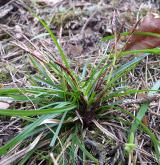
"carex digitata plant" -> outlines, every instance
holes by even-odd
[[[74,70],[53,33],[44,21],[37,17],[43,26],[46,28],[59,52],[61,59],[49,55],[42,57],[30,53],[29,57],[32,64],[37,71],[37,73],[33,75],[28,75],[29,86],[21,88],[0,89],[0,96],[12,98],[15,102],[24,102],[30,105],[31,108],[24,110],[10,109],[0,110],[0,115],[11,116],[15,116],[25,121],[25,126],[21,132],[0,148],[0,154],[5,155],[9,154],[9,160],[4,156],[1,161],[16,161],[20,164],[25,164],[32,156],[40,160],[45,160],[49,165],[52,162],[60,164],[75,164],[78,160],[83,162],[84,165],[87,160],[94,163],[99,163],[98,157],[96,157],[86,149],[84,141],[85,137],[85,132],[89,129],[93,129],[97,126],[104,134],[105,130],[98,122],[105,119],[106,115],[104,112],[109,111],[113,109],[130,116],[135,121],[128,124],[131,129],[128,133],[128,141],[122,142],[124,147],[124,152],[132,155],[135,148],[134,140],[136,131],[140,124],[141,130],[148,134],[154,145],[154,150],[158,160],[160,156],[160,144],[156,137],[141,121],[148,107],[149,103],[144,103],[141,107],[137,117],[121,106],[122,98],[129,95],[142,92],[153,91],[157,91],[157,87],[151,90],[141,90],[122,88],[116,88],[120,83],[120,78],[125,75],[135,67],[142,60],[151,53],[160,53],[160,49],[155,49],[128,51],[120,51],[105,53],[97,63],[87,65],[87,63],[78,71]],[[117,59],[128,54],[137,54],[142,52],[143,54],[131,60],[129,60],[121,66],[117,64]],[[112,134],[107,133],[108,137],[114,140],[119,140]],[[118,101],[113,102],[114,98],[119,98]],[[111,39],[111,37],[106,39]],[[17,153],[13,150],[15,149]]]

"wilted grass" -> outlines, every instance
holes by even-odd
[[[3,146],[0,149],[0,155],[7,155],[2,158],[2,162],[8,161],[9,162],[14,161],[24,165],[31,157],[35,157],[38,160],[45,160],[49,164],[71,164],[75,164],[79,161],[84,163],[85,165],[87,161],[98,164],[99,162],[98,158],[86,149],[85,140],[86,131],[89,129],[94,130],[95,126],[112,140],[122,144],[124,149],[124,156],[127,151],[126,160],[128,156],[134,161],[133,153],[136,148],[134,140],[137,128],[143,131],[150,137],[153,144],[155,154],[157,158],[157,162],[159,162],[160,152],[160,143],[157,138],[141,121],[147,110],[150,102],[146,102],[142,104],[139,111],[136,116],[121,106],[124,97],[137,93],[156,91],[159,89],[159,85],[150,90],[140,90],[124,88],[117,88],[120,84],[120,78],[127,74],[130,71],[135,68],[136,65],[151,53],[160,54],[160,49],[155,49],[128,51],[124,52],[119,51],[115,53],[109,53],[105,55],[104,59],[99,60],[98,64],[95,66],[91,64],[84,64],[82,70],[77,73],[70,66],[70,64],[56,38],[44,21],[37,17],[41,23],[46,29],[50,35],[60,54],[62,60],[57,60],[58,58],[49,56],[42,58],[35,54],[30,56],[31,63],[37,70],[37,74],[29,76],[30,86],[24,88],[0,89],[0,96],[5,96],[13,98],[14,100],[28,103],[32,108],[24,110],[10,109],[0,110],[1,115],[21,117],[25,121],[26,125],[22,131],[15,137]],[[111,114],[104,113],[111,110],[115,110],[128,115],[133,119],[126,123],[131,129],[128,137],[128,141],[121,141],[112,133],[99,124],[99,121],[106,118]],[[131,53],[134,54],[144,53],[121,66],[117,65],[116,61],[121,57]],[[120,120],[125,122],[121,116],[112,119],[120,123]],[[21,151],[22,155],[17,156],[13,149]],[[7,159],[11,157],[12,154],[12,159]],[[115,97],[117,101],[115,102]]]

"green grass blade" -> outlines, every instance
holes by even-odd
[[[136,64],[137,64],[146,57],[149,55],[147,54],[143,54],[145,55],[142,55],[138,57],[137,57],[130,61],[120,67],[115,71],[113,72],[112,77],[108,84],[106,85],[110,86],[111,85],[121,77],[132,69],[133,69],[133,66],[134,68]],[[105,79],[107,80],[109,78],[107,75]]]
[[[31,61],[35,68],[39,69],[38,70],[41,74],[41,75],[45,77],[45,81],[50,84],[53,84],[54,82],[54,80],[50,77],[51,75],[52,74],[48,71],[47,73],[47,67],[46,69],[47,63],[45,67],[45,65],[43,66],[40,62],[39,63],[37,59],[31,56],[30,57]]]
[[[95,88],[99,79],[102,77],[106,70],[108,66],[109,65],[105,65],[105,66],[101,68],[99,72],[97,70],[97,74],[96,72],[95,75],[94,74],[93,79],[90,79],[86,89],[85,90],[84,95],[89,97],[92,92],[92,90],[93,92]]]
[[[85,147],[80,141],[80,140],[77,135],[73,135],[75,136],[73,137],[75,142],[80,148],[88,158],[89,158],[93,161],[98,164],[99,162],[96,158],[91,155],[85,148]]]
[[[53,137],[50,144],[51,147],[54,147],[55,143],[61,128],[67,113],[68,112],[65,112],[62,117],[59,124]]]
[[[52,31],[48,26],[41,18],[34,14],[34,15],[39,21],[46,29],[50,35],[59,52],[61,56],[62,60],[67,68],[70,68],[68,61],[67,63],[67,58],[66,58],[64,53],[56,38]]]
[[[22,141],[28,137],[30,136],[30,135],[36,127],[37,127],[46,119],[51,119],[57,117],[57,114],[50,114],[48,115],[44,115],[42,116],[31,124],[25,127],[23,131],[11,140],[6,144],[4,146],[0,147],[0,155],[6,154],[9,149],[10,149],[18,143]]]
[[[72,110],[76,108],[76,105],[68,105],[68,106],[60,108],[51,108],[47,109],[35,110],[19,110],[5,109],[7,110],[0,109],[0,115],[13,116],[33,116],[37,115],[52,114],[57,114]]]
[[[141,120],[142,120],[145,115],[145,114],[147,111],[149,106],[149,102],[145,102],[147,103],[143,103],[140,108],[139,112],[137,113],[136,120],[134,122],[131,127],[130,133],[128,139],[128,143],[130,144],[134,144],[134,137],[137,129],[139,125]],[[160,145],[157,144],[157,140],[155,143],[155,139],[153,142],[155,146],[155,149],[157,157],[159,157],[160,159]],[[158,90],[160,87],[160,81],[157,81],[153,86],[151,89],[152,90]],[[150,91],[148,95],[149,96],[150,96],[156,93],[155,91],[154,93]],[[152,136],[152,134],[149,135]],[[153,137],[152,138],[153,140]]]
[[[134,33],[128,32],[124,32],[119,34],[121,35],[119,36],[126,36],[134,34],[136,35],[149,36],[160,38],[160,34],[151,32],[132,32]],[[104,37],[103,36],[102,41],[104,41],[104,42],[108,40],[116,38],[115,37],[115,35],[112,35],[108,36]]]
[[[108,75],[103,79],[106,81],[107,81],[106,87],[98,94],[96,100],[100,100],[103,96],[104,98],[104,95],[109,88],[109,87],[113,86],[114,83],[121,77],[133,68],[133,66],[139,62],[143,59],[149,55],[147,54],[143,54],[145,55],[141,55],[140,57],[135,58],[127,63],[118,68],[116,71],[115,70],[111,76],[111,80],[109,75]]]
[[[132,66],[136,64],[142,60],[150,54],[145,54],[143,55],[142,55],[138,57],[137,57],[123,65],[116,70],[118,71],[115,71],[112,75],[112,77],[114,77],[120,74],[126,73],[127,70],[128,72],[128,68],[130,70]]]
[[[153,54],[160,55],[160,49],[159,48],[155,48],[153,49],[147,49],[137,50],[123,51],[120,53],[120,56],[125,56],[131,54],[143,54],[141,53],[146,54]]]
[[[151,139],[153,143],[156,154],[157,160],[160,165],[160,142],[154,134],[150,131],[148,127],[147,127],[136,117],[130,112],[129,111],[124,109],[120,107],[115,108],[123,112],[124,113],[128,114],[130,116],[141,125],[142,129],[142,131],[143,131],[150,136]],[[134,139],[134,135],[133,133],[129,135],[131,136],[128,138],[130,142],[132,142]],[[131,144],[133,145],[134,143],[126,143],[128,144],[126,145]],[[135,148],[129,148],[132,149],[128,151],[130,151]]]
[[[84,80],[85,77],[87,72],[87,64],[85,64],[82,69],[82,73],[80,79],[83,80]]]
[[[136,131],[140,123],[138,122],[142,120],[144,116],[148,109],[149,103],[146,103],[142,104],[138,113],[136,117],[136,119],[139,119],[134,121],[136,122],[133,123],[130,132],[131,130],[131,134],[135,134]],[[134,139],[132,137],[133,141],[131,142],[130,140],[129,143],[134,143]],[[130,137],[129,135],[129,139],[132,139]]]
[[[132,125],[130,132],[130,133],[129,140],[131,136],[134,135],[139,125],[139,121],[141,121],[143,118],[148,109],[149,105],[149,102],[145,102],[147,103],[143,103],[140,108],[139,112],[138,112],[136,117],[138,120],[135,120],[135,121]],[[155,90],[158,90],[160,87],[160,81],[157,81],[153,86],[151,89],[152,90],[154,90],[154,93],[151,91],[149,92],[148,96],[150,96],[151,95],[156,93]],[[134,142],[134,140],[132,137],[132,142],[130,140],[130,143],[135,143]]]

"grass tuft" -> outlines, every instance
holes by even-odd
[[[48,57],[47,61],[32,54],[30,54],[30,60],[33,66],[37,69],[38,73],[34,75],[29,75],[30,86],[22,88],[0,89],[0,96],[12,98],[15,102],[19,102],[19,101],[27,103],[31,107],[24,110],[14,109],[0,109],[0,114],[6,116],[15,116],[18,118],[25,120],[25,126],[20,133],[0,148],[0,155],[8,155],[12,153],[11,149],[18,145],[20,150],[32,141],[32,140],[43,132],[43,134],[32,150],[27,153],[17,160],[20,164],[24,164],[29,159],[37,156],[41,159],[45,160],[47,164],[53,161],[53,160],[59,164],[66,162],[74,164],[79,161],[85,164],[88,162],[99,164],[98,156],[85,146],[85,136],[87,130],[95,130],[97,129],[101,131],[101,135],[105,134],[107,138],[123,145],[125,150],[123,150],[124,156],[126,151],[132,156],[136,147],[134,139],[135,139],[137,129],[147,133],[154,145],[154,149],[158,163],[160,155],[160,144],[157,138],[150,129],[145,126],[141,121],[148,109],[149,102],[142,104],[136,116],[121,106],[124,97],[139,93],[146,91],[150,94],[159,89],[159,84],[154,86],[151,90],[141,90],[125,88],[118,88],[121,84],[121,78],[128,74],[132,70],[136,67],[137,64],[152,53],[154,54],[160,53],[160,49],[155,49],[128,51],[117,51],[117,53],[108,52],[104,58],[99,60],[98,64],[94,65],[90,64],[85,64],[81,71],[77,72],[70,67],[69,61],[63,51],[55,36],[51,30],[43,20],[36,16],[41,24],[46,28],[59,52],[62,61],[59,61],[55,58]],[[119,141],[115,134],[110,132],[101,125],[99,121],[107,119],[125,125],[129,128],[131,128],[128,138],[128,143],[124,140]],[[131,53],[134,54],[144,53],[120,66],[117,64],[117,60],[121,57]],[[124,119],[120,116],[112,116],[112,111],[117,111],[121,114],[126,115],[133,120]]]

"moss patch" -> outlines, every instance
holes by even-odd
[[[2,83],[11,82],[12,80],[12,79],[9,73],[3,71],[1,72],[0,73],[0,83]]]

